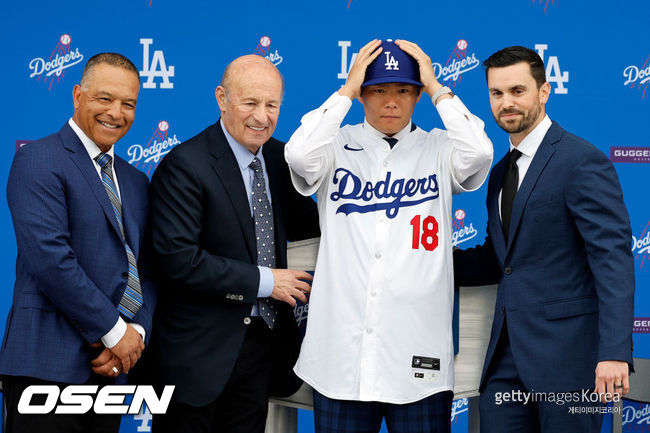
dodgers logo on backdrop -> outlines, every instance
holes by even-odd
[[[80,53],[78,48],[72,50],[71,45],[71,36],[68,34],[62,34],[58,42],[52,52],[46,60],[41,57],[33,58],[28,65],[30,72],[29,78],[36,77],[36,81],[40,81],[46,84],[49,82],[48,91],[51,90],[53,83],[57,82],[65,76],[65,70],[78,64],[83,61],[84,57],[82,53]]]
[[[163,120],[158,123],[157,127],[145,146],[138,144],[131,145],[126,152],[129,158],[128,162],[138,168],[149,176],[151,175],[163,157],[174,147],[181,143],[175,134],[169,137],[169,123]]]
[[[641,433],[644,432],[650,432],[650,405],[646,404],[631,402],[623,399],[624,405],[622,415],[622,421],[623,431],[632,431]]]
[[[304,304],[301,302],[297,302],[293,309],[298,328],[300,328],[304,321],[305,325],[307,320],[308,314],[309,304]]]
[[[639,264],[640,269],[643,269],[646,260],[650,259],[650,221],[648,223],[638,237],[632,235],[632,252],[635,259]]]
[[[546,12],[550,3],[552,5],[554,4],[555,0],[538,0],[537,5],[545,4],[544,5],[544,12]],[[533,0],[533,5],[535,2],[535,0]],[[527,1],[529,0],[525,0]]]
[[[334,185],[338,185],[338,191],[333,192],[329,197],[333,202],[345,199],[346,203],[340,205],[336,212],[346,215],[353,213],[365,213],[379,211],[385,211],[388,218],[395,218],[402,207],[414,206],[427,201],[437,199],[439,195],[439,187],[436,173],[419,179],[409,178],[400,178],[392,179],[392,172],[388,171],[385,178],[374,184],[368,180],[364,185],[359,176],[345,168],[338,168],[334,173],[332,181]],[[378,199],[387,199],[379,203]],[[405,198],[415,198],[412,200],[405,200]]]
[[[453,401],[451,411],[451,422],[452,424],[456,422],[459,414],[466,412],[468,412],[468,398],[463,398]]]
[[[456,86],[456,84],[461,80],[462,75],[476,68],[481,64],[475,53],[469,55],[467,54],[468,42],[460,38],[444,66],[441,63],[433,62],[433,67],[436,78],[444,84]]]
[[[466,213],[463,209],[459,209],[454,212],[452,220],[452,244],[454,247],[473,238],[477,236],[478,233],[471,222],[467,225],[465,221],[466,217]]]
[[[610,158],[613,162],[628,163],[650,163],[650,147],[619,146],[612,146],[610,149]]]
[[[170,77],[175,77],[175,67],[170,65],[168,68],[166,65],[166,61],[162,50],[154,50],[153,57],[149,57],[150,51],[149,47],[153,44],[153,38],[141,38],[140,43],[143,47],[143,69],[139,72],[141,77],[148,79],[142,83],[142,87],[146,89],[156,89],[157,83],[153,80],[156,78],[161,78],[160,87],[162,89],[173,89],[173,84],[170,80]]]
[[[283,57],[279,53],[277,49],[273,52],[270,52],[270,48],[271,40],[269,36],[262,36],[260,39],[258,44],[253,53],[260,55],[270,61],[276,66],[283,62]]]
[[[647,88],[650,81],[650,55],[641,66],[629,65],[623,71],[623,76],[625,80],[623,85],[626,86],[630,85],[630,89],[634,89],[636,84],[638,90],[642,90],[642,98],[644,98],[646,93]]]
[[[558,57],[556,56],[549,56],[547,60],[544,59],[545,52],[548,48],[548,44],[535,44],[535,49],[546,65],[546,79],[551,85],[555,87],[554,92],[556,94],[568,94],[568,89],[565,85],[569,82],[569,72],[561,70]]]

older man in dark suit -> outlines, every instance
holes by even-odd
[[[289,375],[298,353],[297,328],[291,307],[310,290],[308,272],[287,270],[286,241],[318,236],[317,212],[313,200],[299,196],[292,188],[288,169],[283,156],[283,143],[271,138],[278,118],[283,94],[283,79],[273,64],[260,56],[248,55],[235,60],[228,66],[215,93],[221,112],[221,119],[196,136],[175,148],[162,162],[152,178],[152,203],[154,248],[164,279],[154,335],[155,355],[162,383],[177,385],[168,414],[153,418],[156,432],[264,432],[269,391],[289,393],[297,388],[297,379]]]
[[[566,131],[546,115],[545,107],[550,91],[542,59],[533,51],[523,47],[508,47],[492,55],[484,62],[493,115],[500,127],[510,134],[510,152],[492,169],[487,192],[488,236],[484,246],[454,253],[456,282],[462,285],[499,283],[491,337],[483,370],[480,405],[481,431],[489,433],[541,432],[548,433],[599,433],[602,418],[598,401],[616,398],[629,390],[628,374],[632,361],[632,327],[634,284],[633,260],[630,249],[631,230],[618,179],[612,164],[604,154],[588,142]]]
[[[7,408],[6,426],[8,432],[118,432],[120,415],[95,415],[92,411],[84,415],[26,415],[18,412],[18,402],[24,389],[31,385],[108,384],[123,372],[127,373],[139,358],[150,331],[156,296],[155,288],[147,271],[146,248],[149,196],[149,184],[146,176],[114,154],[114,144],[126,134],[133,122],[139,87],[138,69],[124,56],[113,53],[102,53],[91,58],[85,66],[80,84],[73,88],[74,115],[58,133],[25,145],[15,155],[8,181],[7,198],[14,222],[17,244],[16,280],[13,301],[0,354],[0,372],[3,376],[3,391]]]

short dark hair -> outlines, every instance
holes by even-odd
[[[138,78],[139,83],[140,81],[139,72],[137,68],[128,58],[121,54],[110,52],[106,52],[97,54],[91,57],[87,62],[82,73],[80,84],[83,89],[88,79],[92,73],[94,67],[100,64],[106,64],[122,68],[134,72]]]
[[[483,62],[485,68],[486,78],[489,69],[509,66],[524,62],[529,64],[531,73],[536,82],[538,90],[546,81],[546,76],[544,63],[540,56],[534,51],[528,48],[520,46],[511,46],[498,51],[493,54]]]

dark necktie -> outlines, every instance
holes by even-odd
[[[509,230],[511,219],[512,208],[516,193],[517,193],[519,181],[517,161],[522,154],[521,152],[514,148],[509,154],[508,162],[507,162],[504,175],[502,187],[501,210],[502,224],[506,241],[507,243],[509,240]]]
[[[383,139],[387,141],[389,144],[391,149],[393,148],[398,141],[398,139],[391,137],[384,137]]]
[[[140,283],[136,259],[126,239],[123,226],[122,209],[121,204],[114,181],[111,163],[112,157],[105,153],[100,153],[95,159],[101,168],[101,174],[102,180],[115,214],[126,252],[129,269],[127,282],[127,286],[118,305],[118,311],[128,319],[132,319],[143,304],[143,298]]]
[[[271,268],[275,267],[275,249],[273,225],[273,215],[272,208],[268,199],[266,191],[265,181],[262,168],[261,162],[256,156],[251,163],[250,167],[254,172],[254,176],[252,190],[252,198],[253,216],[255,227],[256,244],[257,250],[257,265]],[[258,298],[258,308],[260,315],[268,326],[272,329],[277,315],[277,305],[272,298]]]

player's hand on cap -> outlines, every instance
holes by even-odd
[[[307,302],[306,294],[310,292],[311,288],[310,284],[302,280],[313,281],[312,275],[304,271],[285,269],[271,269],[274,279],[273,293],[269,297],[287,303],[292,306],[296,306],[296,299]]]
[[[416,44],[405,40],[396,40],[395,44],[405,52],[413,57],[417,62],[419,66],[420,80],[423,85],[423,90],[431,96],[442,87],[436,78],[430,57]]]
[[[361,95],[361,86],[364,82],[366,71],[369,65],[378,57],[382,50],[381,46],[381,40],[377,39],[374,39],[363,47],[360,50],[348,74],[347,80],[344,86],[339,90],[339,94],[346,96],[353,100]]]

